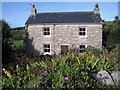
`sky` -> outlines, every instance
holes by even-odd
[[[31,13],[31,4],[35,4],[36,8],[38,13],[45,12],[67,12],[84,11],[93,11],[94,7],[96,3],[97,2],[2,2],[2,14],[0,14],[0,17],[6,21],[12,28],[16,27],[20,27],[25,25],[26,20],[27,20]],[[118,14],[118,2],[98,2],[100,10],[101,18],[107,21],[111,21],[114,20],[115,16],[119,15]],[[1,3],[0,6],[1,8]]]

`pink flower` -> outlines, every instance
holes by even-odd
[[[19,77],[19,81],[22,81],[24,79],[20,78]]]
[[[54,67],[52,66],[48,68],[52,71],[54,71]]]
[[[87,70],[90,71],[90,67],[88,67]]]
[[[70,79],[68,77],[64,77],[64,81],[68,81]]]
[[[104,77],[100,74],[96,77],[100,80],[104,80]]]

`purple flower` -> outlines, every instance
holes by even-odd
[[[22,81],[23,79],[24,78],[19,78],[19,81]]]
[[[48,68],[52,71],[54,71],[54,67],[52,66]]]
[[[88,67],[87,70],[90,71],[90,67]]]
[[[42,69],[42,72],[46,71],[44,70],[46,69]]]
[[[62,60],[64,61],[65,59],[63,56]]]
[[[39,70],[38,74],[39,76],[41,72]]]
[[[70,79],[68,77],[64,77],[64,81],[68,81]]]
[[[100,74],[96,77],[100,80],[104,80],[104,77]]]

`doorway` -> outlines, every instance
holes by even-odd
[[[61,45],[61,54],[66,54],[68,51],[68,45]]]

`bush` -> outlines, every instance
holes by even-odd
[[[101,50],[97,48],[90,46],[88,46],[85,50],[86,52],[90,52],[95,55],[99,55],[101,52]]]

